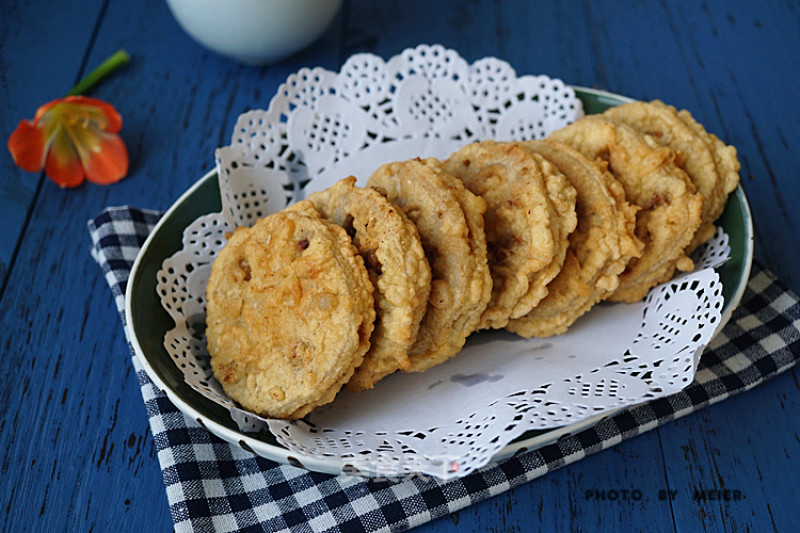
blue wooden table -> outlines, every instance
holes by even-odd
[[[519,74],[547,74],[577,85],[601,88],[642,100],[657,98],[692,111],[699,121],[740,150],[742,184],[752,207],[756,238],[755,256],[795,292],[800,292],[800,248],[798,241],[800,198],[800,7],[796,1],[589,2],[390,1],[347,0],[328,32],[312,47],[280,64],[261,68],[239,66],[201,48],[181,31],[162,0],[81,0],[76,2],[4,0],[0,22],[0,132],[6,139],[21,118],[31,118],[38,106],[65,93],[85,73],[118,48],[126,48],[133,61],[91,94],[112,102],[124,117],[123,135],[131,155],[130,177],[110,187],[89,185],[62,191],[46,178],[19,170],[5,149],[0,156],[0,406],[0,531],[170,531],[172,526],[163,483],[136,378],[109,291],[90,253],[85,222],[106,206],[126,204],[163,210],[214,164],[213,150],[227,143],[239,113],[266,106],[276,87],[298,68],[320,66],[336,71],[351,53],[369,51],[386,58],[421,42],[456,49],[469,63],[490,54],[507,60]],[[676,421],[499,496],[419,528],[423,531],[798,531],[800,501],[800,382],[794,369],[753,390]],[[730,489],[742,497],[701,501],[693,496],[697,489]]]

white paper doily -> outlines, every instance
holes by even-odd
[[[228,408],[242,431],[260,429],[265,422],[281,444],[298,455],[340,461],[371,475],[399,475],[414,472],[445,478],[464,475],[486,464],[497,452],[526,431],[559,427],[678,391],[691,383],[699,356],[719,324],[723,304],[722,287],[714,268],[730,255],[726,236],[720,231],[697,260],[701,268],[654,289],[645,301],[634,305],[599,305],[559,337],[526,340],[501,331],[475,333],[457,358],[424,373],[391,375],[372,390],[354,394],[342,392],[333,403],[316,410],[303,422],[265,421],[239,409],[226,397],[210,370],[204,335],[204,294],[212,261],[225,242],[225,233],[240,225],[246,225],[350,174],[362,183],[379,164],[421,156],[445,157],[466,143],[489,138],[502,140],[540,138],[582,116],[581,104],[567,85],[544,76],[517,76],[507,63],[490,57],[469,65],[455,52],[435,45],[407,50],[387,62],[371,54],[354,55],[337,74],[323,69],[301,70],[280,87],[268,110],[247,112],[237,122],[231,145],[216,151],[223,212],[202,216],[185,229],[182,249],[164,262],[156,285],[163,305],[177,326],[166,334],[164,345],[192,388]]]

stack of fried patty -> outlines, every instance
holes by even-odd
[[[237,228],[214,262],[207,290],[207,337],[212,369],[227,395],[245,408],[266,417],[295,419],[332,400],[343,385],[352,391],[365,390],[396,370],[419,373],[458,354],[469,335],[478,330],[504,328],[527,338],[559,335],[600,301],[637,302],[654,286],[694,267],[688,254],[715,234],[715,222],[739,180],[736,150],[705,130],[689,113],[657,101],[631,103],[580,119],[543,140],[519,142],[485,141],[467,145],[443,161],[430,158],[387,163],[375,171],[362,188],[352,176],[248,227]]]

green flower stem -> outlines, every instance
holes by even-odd
[[[69,91],[68,96],[75,95],[79,95],[83,94],[104,78],[122,66],[128,63],[130,59],[129,54],[124,49],[120,49],[98,66]]]

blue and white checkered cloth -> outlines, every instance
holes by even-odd
[[[567,435],[552,444],[493,463],[464,478],[444,482],[415,476],[394,482],[323,474],[272,462],[219,439],[177,409],[151,382],[135,356],[133,360],[154,437],[176,532],[260,532],[264,531],[347,532],[403,531],[476,503],[661,425],[746,390],[793,366],[800,358],[800,305],[797,298],[762,268],[755,264],[746,292],[730,322],[704,353],[693,384],[677,394],[629,408],[577,434]],[[93,243],[92,252],[112,290],[117,308],[124,322],[124,295],[130,269],[142,245],[161,213],[124,207],[106,209],[88,224]]]

